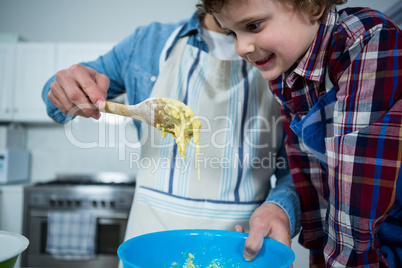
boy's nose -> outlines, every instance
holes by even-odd
[[[237,54],[243,58],[247,58],[248,60],[248,56],[252,53],[255,52],[255,47],[253,43],[249,40],[247,39],[243,39],[237,38],[236,43],[236,50]]]

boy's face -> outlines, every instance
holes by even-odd
[[[222,8],[221,12],[213,14],[217,19],[224,30],[234,36],[236,52],[244,59],[259,69],[265,79],[270,80],[275,79],[286,71],[303,56],[311,44],[318,31],[320,23],[318,22],[319,16],[313,17],[309,12],[296,10],[291,6],[281,3],[281,0],[230,0],[228,4]]]

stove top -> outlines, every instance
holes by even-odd
[[[104,173],[90,174],[60,174],[56,176],[56,179],[48,181],[36,183],[34,186],[41,186],[74,185],[96,185],[119,186],[135,186],[135,176],[127,174],[121,173],[110,173],[102,172]]]
[[[123,182],[119,183],[115,182],[104,182],[84,181],[74,181],[76,180],[63,181],[53,180],[55,181],[44,182],[40,182],[35,184],[34,186],[43,186],[62,185],[96,185],[115,186],[135,186],[135,181],[131,182]]]
[[[58,175],[55,180],[45,182],[41,182],[24,188],[26,207],[38,209],[43,209],[72,210],[76,209],[103,210],[126,210],[130,209],[134,193],[135,185],[135,177],[126,175],[127,174],[105,173],[87,175],[85,174],[63,175]]]

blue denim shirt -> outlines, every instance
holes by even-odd
[[[159,69],[160,59],[166,43],[173,32],[180,26],[182,27],[166,52],[166,58],[168,57],[172,47],[175,45],[178,39],[187,36],[189,37],[188,44],[196,47],[208,53],[208,47],[201,37],[201,26],[196,12],[190,19],[181,21],[177,23],[163,24],[155,22],[149,25],[137,28],[132,34],[116,45],[113,49],[103,56],[94,61],[80,64],[90,67],[101,73],[106,75],[110,80],[110,86],[107,93],[108,100],[121,94],[126,93],[129,104],[136,104],[143,101],[149,97],[159,74]],[[277,205],[283,209],[287,214],[289,218],[292,237],[298,234],[300,227],[301,212],[299,200],[289,169],[277,169],[275,174],[277,178],[277,185],[271,190],[265,203],[269,202]],[[50,84],[56,79],[54,75],[45,85],[42,93],[42,97],[47,107],[47,113],[54,121],[64,124],[68,122],[73,117],[67,115],[62,112],[49,101],[47,94],[50,88]],[[279,156],[283,156],[287,159],[285,150],[283,147]],[[134,121],[135,125],[140,128],[139,122]]]

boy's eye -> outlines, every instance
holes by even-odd
[[[252,23],[247,25],[247,30],[252,31],[253,31],[257,30],[259,25],[260,25],[260,22],[255,22],[257,23]]]
[[[226,34],[227,35],[229,35],[233,37],[234,38],[236,38],[236,36],[235,32],[231,31],[227,31]]]

